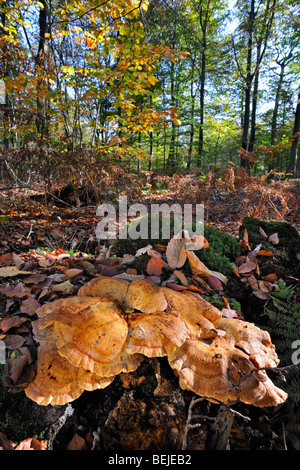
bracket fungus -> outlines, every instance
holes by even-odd
[[[159,286],[146,279],[129,281],[100,276],[80,288],[77,296],[56,300],[41,307],[36,311],[39,317],[33,324],[34,337],[39,346],[35,379],[24,389],[27,396],[41,405],[60,405],[76,399],[86,390],[90,391],[108,386],[117,374],[135,371],[145,357],[166,357],[170,366],[178,377],[181,388],[191,391],[208,399],[226,403],[240,401],[257,406],[276,406],[286,400],[287,394],[272,383],[264,368],[276,367],[279,362],[269,334],[251,323],[238,319],[223,318],[220,311],[195,292],[177,292],[168,287]]]

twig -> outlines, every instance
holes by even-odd
[[[184,430],[182,445],[182,450],[185,450],[187,446],[187,439],[188,433],[191,429],[202,426],[201,425],[201,423],[194,424],[190,424],[193,418],[193,407],[199,402],[205,400],[205,398],[197,398],[193,397],[190,403],[188,410],[188,414],[186,424]]]

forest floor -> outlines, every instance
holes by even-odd
[[[216,448],[219,442],[212,442],[218,425],[226,423],[226,410],[205,401],[197,402],[190,392],[179,392],[164,359],[145,361],[137,372],[133,373],[130,379],[118,378],[113,388],[96,391],[87,399],[85,394],[71,406],[57,407],[39,407],[26,398],[22,391],[22,384],[32,377],[35,359],[33,358],[22,368],[14,371],[7,377],[5,391],[0,388],[0,448],[14,448],[15,443],[36,436],[50,448],[62,450],[67,448],[82,449],[133,449],[133,440],[138,441],[139,449],[148,449],[143,437],[147,430],[147,423],[151,423],[152,449],[167,450],[171,437],[160,433],[159,429],[173,428],[179,430],[180,437],[174,434],[171,448],[179,450],[184,432],[188,449],[200,450],[208,448]],[[99,273],[97,261],[107,248],[100,246],[96,238],[95,229],[99,219],[96,215],[97,204],[83,196],[81,203],[70,194],[63,196],[57,192],[50,197],[37,188],[33,190],[24,188],[0,191],[0,267],[12,269],[12,273],[1,277],[1,319],[18,317],[21,321],[2,328],[2,339],[7,331],[12,332],[9,353],[23,346],[33,347],[27,336],[37,307],[55,298],[64,297],[76,293],[81,285]],[[239,181],[228,184],[218,181],[203,182],[187,176],[181,177],[171,187],[157,188],[150,176],[150,184],[134,196],[130,193],[129,203],[141,202],[147,205],[167,203],[204,203],[206,223],[238,238],[243,218],[252,215],[266,221],[273,220],[292,224],[300,234],[300,219],[299,206],[300,180],[266,183],[262,184],[260,179],[252,179],[247,186]],[[287,444],[297,448],[300,438],[300,426],[293,424],[290,429],[283,427],[282,420],[275,420],[272,411],[256,409],[238,404],[235,409],[234,419],[230,434],[230,450],[248,449],[284,450]],[[187,413],[195,406],[194,412],[204,417],[200,426],[187,428]],[[66,266],[62,265],[67,259],[68,269],[79,268],[75,277],[65,278]],[[143,421],[133,423],[133,430],[125,427],[133,416],[143,416]],[[118,266],[113,264],[100,272],[110,275]],[[122,422],[127,433],[125,438],[120,428]],[[14,273],[15,267],[28,274]],[[20,347],[18,336],[26,338]],[[107,429],[103,433],[104,422]],[[34,446],[32,442],[24,445]],[[134,391],[135,400],[131,400]]]

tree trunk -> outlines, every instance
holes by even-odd
[[[195,95],[196,95],[193,90],[194,82],[194,75],[195,63],[193,59],[192,64],[192,72],[190,89],[191,101],[190,124],[190,132],[189,147],[188,154],[187,169],[190,169],[192,158],[193,149],[194,137],[194,122],[195,102]]]
[[[292,173],[294,177],[296,175],[297,159],[297,154],[299,138],[300,126],[300,88],[299,86],[297,104],[295,114],[295,118],[293,132],[293,139],[291,148],[290,161],[289,165],[288,172]]]
[[[252,102],[251,128],[249,144],[248,149],[249,152],[252,152],[254,147],[255,140],[256,126],[256,119],[257,101],[258,95],[259,73],[259,69],[258,67],[255,75],[253,91]],[[261,51],[261,42],[259,42],[257,46],[257,61],[258,63],[260,57]]]
[[[40,76],[38,87],[41,91],[45,85],[45,80],[43,76],[47,65],[47,59],[49,52],[49,38],[50,30],[49,11],[48,2],[45,0],[40,0],[43,7],[40,7],[39,18],[39,39],[38,50],[36,58],[37,72]],[[46,115],[46,109],[47,105],[45,97],[40,98],[38,89],[37,104],[37,116],[36,121],[37,129],[40,134],[42,139],[48,134],[48,118]]]
[[[251,73],[252,63],[253,32],[254,28],[255,14],[255,0],[251,0],[251,6],[249,14],[248,25],[248,35],[247,58],[247,71],[245,85],[244,117],[243,126],[242,141],[241,146],[243,150],[248,151],[248,138],[250,122],[250,115],[251,93],[253,74]],[[241,158],[241,166],[249,170],[249,162],[247,158]]]
[[[279,103],[281,95],[281,91],[283,82],[285,66],[286,65],[283,61],[280,65],[281,68],[278,82],[277,87],[275,101],[272,118],[271,129],[271,145],[275,145],[277,130],[277,119],[278,115]]]

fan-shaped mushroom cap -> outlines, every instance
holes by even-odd
[[[159,311],[164,311],[167,306],[167,302],[164,296],[163,292],[161,288],[150,281],[146,279],[138,279],[131,282],[127,291],[124,304],[126,309],[133,309],[138,310],[143,313],[147,314]]]
[[[87,391],[92,391],[97,389],[101,389],[105,388],[112,383],[115,377],[116,376],[108,377],[101,377],[89,371],[87,371],[79,367],[78,372],[78,385]]]
[[[284,402],[287,396],[283,391],[279,389],[269,380],[264,371],[256,371],[247,354],[231,345],[224,337],[217,337],[212,340],[188,340],[183,345],[168,356],[169,362],[174,371],[178,374],[181,388],[192,391],[199,395],[215,400],[226,403],[232,402],[238,399],[246,403],[258,406],[275,406]]]
[[[212,318],[221,318],[221,312],[197,295],[196,296],[188,295],[184,292],[179,292],[166,287],[162,287],[162,291],[167,301],[168,306],[167,311],[178,313],[183,321],[186,321],[186,325],[190,331],[190,337],[201,337],[202,339],[207,338],[215,337],[217,333],[215,326],[208,316]],[[209,308],[211,308],[211,314],[209,314]]]
[[[73,297],[69,297],[56,300],[45,304],[37,309],[36,312],[39,317],[44,317],[49,315],[54,312],[60,308],[65,308],[63,307],[78,304],[82,304],[82,297],[75,296],[71,296]]]
[[[55,342],[48,342],[39,348],[37,364],[37,373],[33,381],[26,387],[25,392],[28,397],[40,405],[63,405],[78,398],[83,393],[84,388],[78,384],[78,369],[65,359],[61,357],[58,353]]]
[[[129,286],[129,282],[124,280],[112,278],[113,277],[102,277],[102,276],[93,279],[89,282],[81,287],[78,292],[78,295],[81,296],[104,297],[108,299],[123,303]]]
[[[40,405],[63,405],[78,398],[85,389],[89,391],[107,387],[113,381],[114,377],[100,377],[90,372],[76,367],[64,358],[59,355],[55,341],[49,342],[42,344],[39,349],[37,365],[37,373],[33,381],[26,387],[25,392],[28,397]]]
[[[213,323],[219,320],[223,316],[219,310],[204,299],[198,294],[193,292],[185,291],[176,291],[167,287],[161,287],[162,291],[164,294],[168,304],[168,308],[172,310],[176,310],[180,313],[183,313],[187,315],[192,311],[193,315],[197,315],[202,316],[206,318]]]
[[[217,322],[217,327],[225,330],[228,339],[233,345],[242,349],[249,357],[256,367],[260,368],[263,367],[275,367],[279,364],[279,360],[275,350],[275,346],[272,344],[270,336],[268,332],[259,328],[252,323],[233,318],[223,318]]]
[[[148,357],[162,357],[173,351],[177,347],[182,345],[188,336],[188,331],[183,321],[178,316],[171,313],[161,312],[158,312],[147,315],[139,314],[132,314],[128,315],[128,320],[132,331],[126,349],[129,353],[141,353]]]
[[[101,364],[110,364],[115,357],[120,355],[124,349],[128,334],[128,325],[124,318],[121,317],[121,310],[111,301],[104,299],[100,299],[100,301],[89,307],[76,316],[71,325],[63,321],[56,321],[54,324],[54,331],[57,336],[57,345],[60,355],[66,358],[74,365],[94,372],[102,376]]]
[[[106,299],[97,298],[93,297],[81,297],[81,302],[73,301],[79,297],[70,297],[65,299],[60,299],[65,301],[60,303],[59,300],[54,301],[52,305],[48,303],[48,313],[38,319],[35,323],[39,330],[46,328],[52,324],[57,321],[63,322],[71,325],[75,317],[80,314],[86,309]]]

